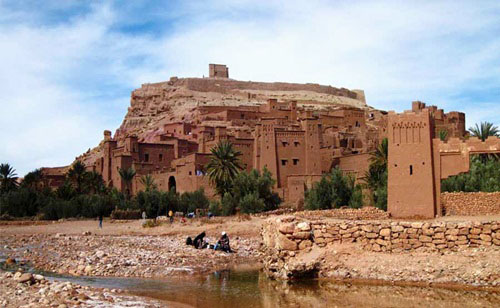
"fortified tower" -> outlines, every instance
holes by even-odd
[[[388,122],[388,211],[395,217],[410,217],[414,216],[427,217],[432,217],[436,216],[434,205],[435,201],[433,169],[433,162],[432,141],[434,130],[429,109],[423,109],[419,112],[406,112],[401,114],[389,113]]]

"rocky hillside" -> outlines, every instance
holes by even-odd
[[[116,131],[114,138],[119,140],[130,134],[137,135],[140,140],[144,141],[161,132],[164,124],[179,121],[190,121],[197,115],[196,106],[220,105],[225,106],[253,106],[263,104],[270,98],[286,101],[296,100],[299,106],[309,109],[327,109],[342,106],[348,106],[371,109],[365,102],[364,92],[360,90],[351,90],[309,83],[305,84],[285,83],[280,82],[272,83],[245,81],[239,81],[231,79],[205,78],[182,78],[172,77],[168,82],[145,84],[131,93],[131,103],[127,113],[121,125]],[[100,150],[99,146],[83,154],[80,158],[89,165]]]

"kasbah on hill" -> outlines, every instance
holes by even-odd
[[[13,307],[123,306],[160,307],[170,303],[204,307],[227,306],[237,303],[243,307],[310,306],[419,306],[416,301],[425,306],[500,306],[500,192],[442,192],[457,175],[470,173],[500,152],[500,139],[495,136],[480,138],[466,130],[464,112],[446,111],[419,101],[408,103],[408,110],[401,113],[379,110],[367,104],[364,91],[307,83],[237,81],[230,78],[229,68],[222,64],[209,64],[208,77],[188,78],[171,77],[168,81],[144,84],[132,92],[128,111],[120,127],[113,133],[107,129],[100,144],[81,155],[70,166],[41,168],[30,189],[48,192],[45,200],[54,207],[40,206],[39,220],[14,218],[4,210],[0,227],[2,275],[0,282],[1,306]],[[105,277],[163,279],[160,289],[165,285],[174,286],[182,279],[184,287],[160,294],[146,288],[100,282]],[[251,268],[259,296],[239,295],[235,281],[240,266]],[[221,296],[189,296],[196,277],[203,277],[212,292],[222,292],[222,285],[233,293]],[[302,289],[281,281],[320,279],[305,296]],[[85,184],[91,176],[98,178],[99,185]],[[93,277],[91,284],[73,277]],[[29,188],[19,179],[17,190]],[[32,269],[43,270],[46,276],[32,273]]]

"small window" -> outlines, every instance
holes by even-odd
[[[294,141],[294,146],[297,147],[301,144],[297,141]]]
[[[286,141],[282,141],[282,143],[283,147],[284,147],[288,146],[288,142]]]
[[[159,154],[159,161],[162,162],[163,160],[163,154]]]
[[[298,165],[299,159],[293,159],[293,165]]]
[[[413,167],[411,164],[409,168],[410,168],[410,175],[414,174],[413,173]]]
[[[189,171],[189,175],[192,175],[192,171]]]
[[[288,161],[285,159],[281,160],[281,162],[282,166],[286,166]]]
[[[144,157],[144,161],[147,162],[149,161],[149,154],[146,153]]]

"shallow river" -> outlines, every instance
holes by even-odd
[[[204,276],[166,279],[162,280],[126,278],[65,278],[77,283],[99,287],[124,289],[130,293],[166,301],[180,303],[198,307],[347,307],[500,307],[500,294],[483,291],[452,290],[440,288],[363,285],[356,285],[319,280],[310,280],[289,284],[268,280],[260,271],[231,271],[227,270]]]
[[[104,288],[112,288],[121,289],[133,294],[157,299],[165,302],[168,307],[173,302],[198,307],[356,307],[500,307],[500,293],[481,291],[453,290],[444,288],[349,284],[322,280],[308,280],[289,284],[270,280],[257,270],[226,270],[202,276],[191,276],[179,278],[161,279],[73,277],[56,275],[51,273],[42,273],[50,279],[73,282],[78,284]]]

